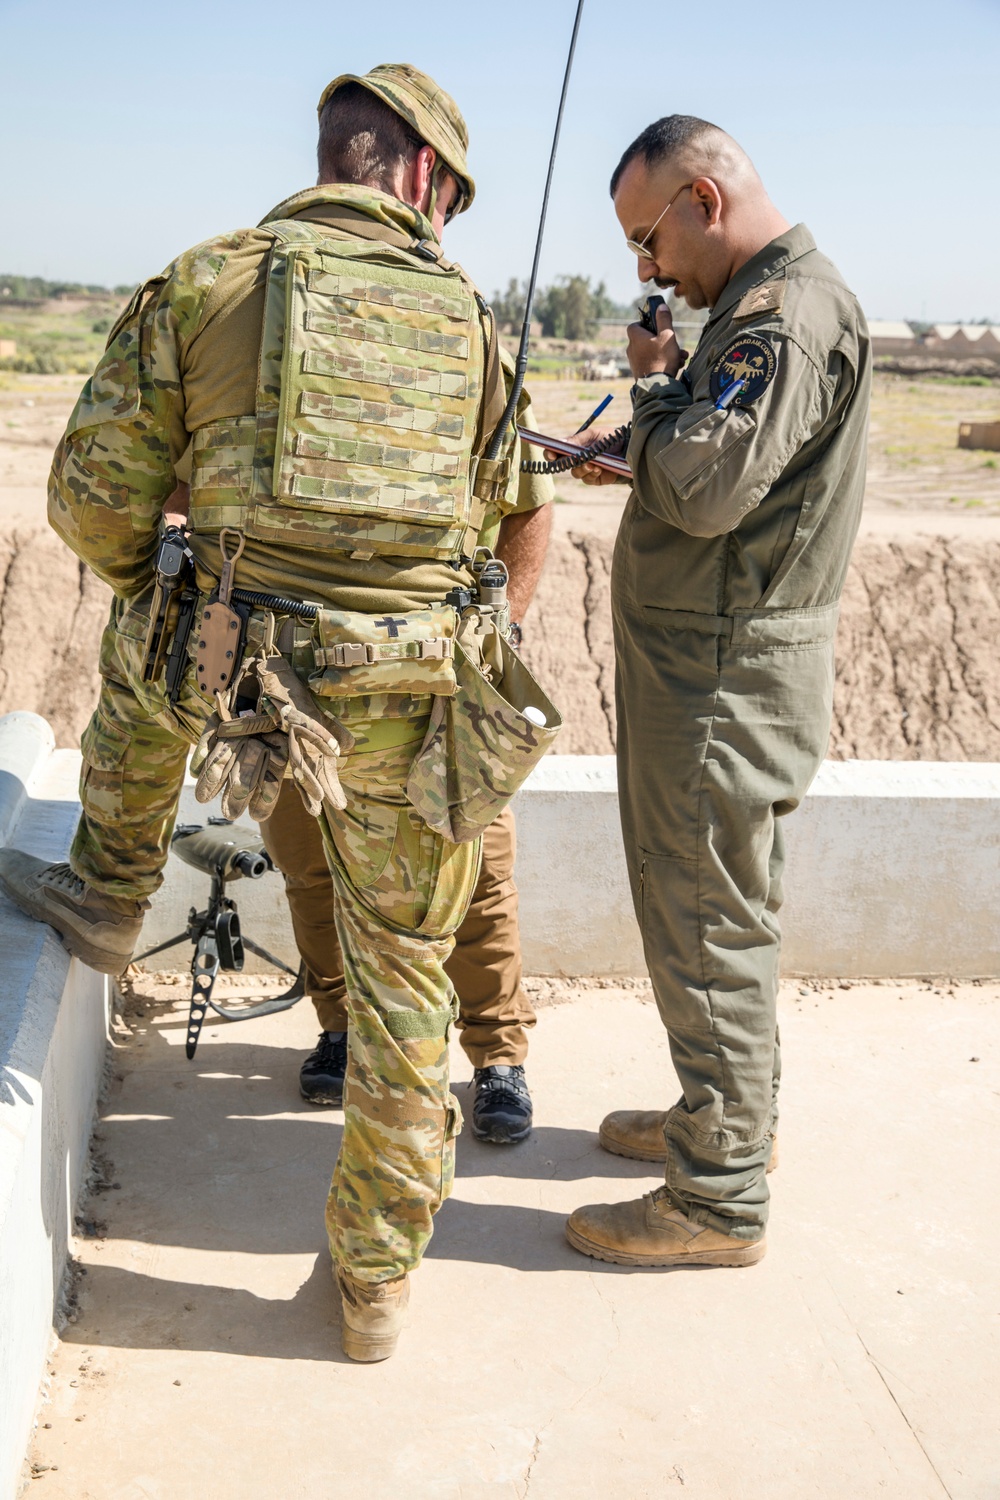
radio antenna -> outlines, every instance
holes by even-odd
[[[579,29],[585,0],[578,0],[554,131],[529,283],[512,388],[505,409],[491,440],[485,456],[487,460],[494,460],[498,456],[504,437],[515,414],[527,371],[531,316],[555,162]]]

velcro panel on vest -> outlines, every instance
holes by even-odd
[[[338,697],[385,693],[450,697],[455,693],[454,644],[459,615],[449,605],[376,617],[352,611],[319,610],[315,628],[314,660],[317,671],[309,677],[309,689],[319,696]]]
[[[285,289],[285,324],[273,489],[278,504],[293,508],[465,531],[470,503],[469,460],[480,396],[480,371],[472,364],[471,351],[481,343],[476,302],[460,281],[443,293],[433,287],[434,274],[404,267],[370,266],[363,279],[349,261],[311,247],[289,250]]]
[[[395,1010],[382,1010],[381,1019],[389,1035],[397,1040],[414,1040],[431,1039],[446,1036],[454,1019],[451,1007],[429,1011]]]

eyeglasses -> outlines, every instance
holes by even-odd
[[[465,186],[461,179],[452,174],[456,184],[456,190],[444,220],[445,224],[449,224],[456,216],[464,210],[468,196]]]
[[[626,246],[641,258],[652,259],[647,247],[661,221],[681,193],[694,184],[690,182],[682,185],[672,197],[655,222],[650,230],[640,243],[632,238],[626,238]]]

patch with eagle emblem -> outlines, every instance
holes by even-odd
[[[717,402],[737,380],[743,383],[732,404],[745,408],[761,396],[774,376],[777,364],[777,354],[772,344],[760,334],[748,333],[728,343],[711,370],[710,389],[712,399]]]

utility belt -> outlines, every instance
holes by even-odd
[[[239,696],[249,680],[246,663],[274,655],[287,659],[314,702],[393,693],[433,699],[428,732],[412,768],[407,791],[412,804],[430,826],[454,843],[474,839],[494,820],[553,742],[563,720],[511,646],[506,566],[483,548],[473,557],[474,586],[452,590],[443,604],[380,616],[331,608],[233,585],[233,572],[243,545],[238,533],[221,533],[222,568],[219,586],[206,601],[194,583],[192,561],[182,531],[169,527],[161,540],[154,597],[142,671],[144,681],[157,682],[163,674],[168,697],[175,703],[185,674],[193,664],[199,691],[216,704],[217,717],[230,721],[253,719],[254,701]],[[200,629],[195,645],[190,644],[200,609]]]

